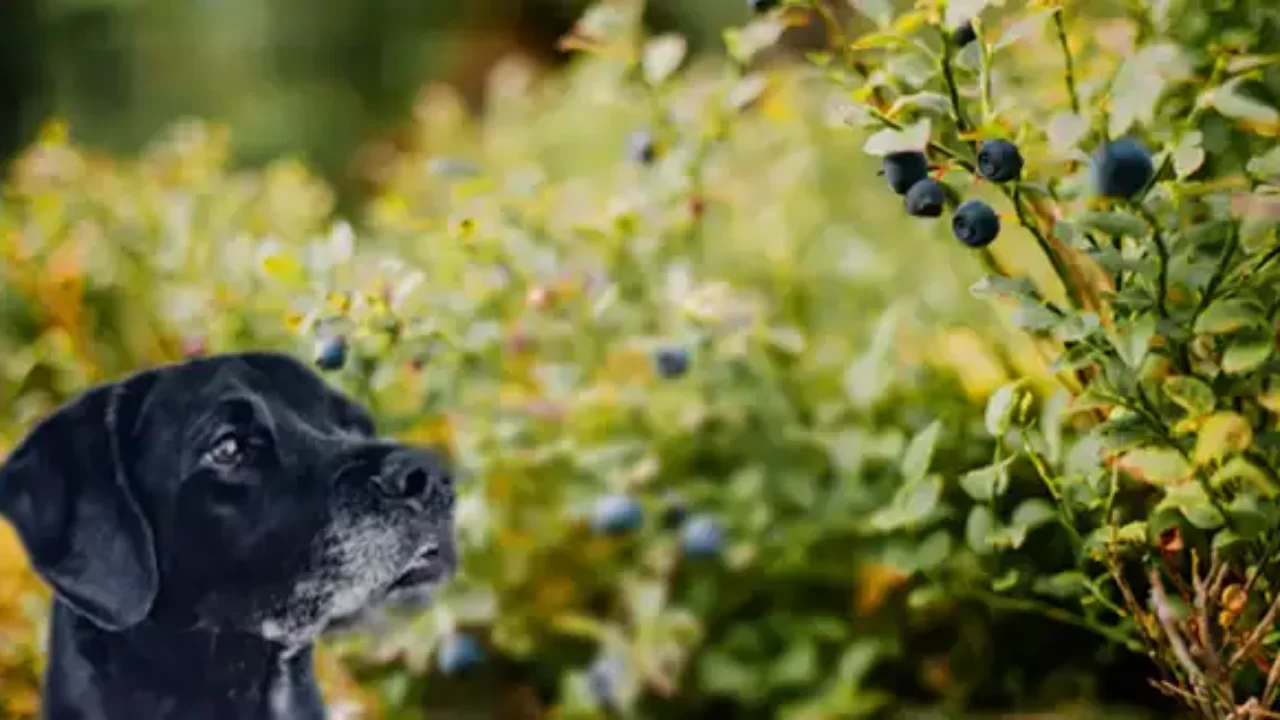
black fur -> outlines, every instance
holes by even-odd
[[[403,595],[417,598],[451,576],[457,564],[453,530],[454,487],[447,464],[439,454],[377,438],[368,413],[295,359],[274,353],[246,353],[199,359],[153,369],[89,390],[39,423],[0,467],[0,512],[13,523],[38,573],[56,590],[43,699],[45,720],[117,720],[310,719],[326,715],[311,670],[311,646],[318,634],[374,605]]]

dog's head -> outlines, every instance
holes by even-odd
[[[40,422],[0,467],[0,512],[13,523],[37,571],[69,606],[107,630],[121,630],[150,619],[245,631],[291,646],[305,645],[328,626],[402,591],[413,594],[444,581],[456,567],[453,526],[454,486],[446,461],[436,453],[378,438],[369,414],[291,357],[269,353],[244,353],[195,360],[145,371],[118,382],[93,388]]]

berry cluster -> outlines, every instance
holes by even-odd
[[[1149,151],[1136,140],[1125,138],[1104,144],[1090,160],[1090,178],[1096,192],[1107,198],[1127,199],[1137,195],[1151,180],[1155,170]],[[938,180],[929,176],[930,168],[927,156],[922,151],[901,151],[886,155],[882,162],[882,172],[894,192],[903,196],[906,212],[914,217],[933,218],[940,217],[948,200],[947,188]],[[954,236],[968,247],[981,248],[991,244],[1001,232],[1000,217],[986,201],[970,199],[959,204],[952,215],[951,228]],[[1024,168],[1024,159],[1015,143],[1003,139],[992,139],[981,144],[977,156],[976,171],[983,179],[1000,184],[1019,181]]]
[[[883,158],[883,173],[893,191],[904,196],[905,211],[914,217],[931,218],[940,217],[948,200],[946,187],[936,179],[929,176],[930,167],[926,155],[920,151],[903,151],[889,154]],[[952,232],[959,240],[970,247],[984,247],[994,241],[1000,230],[999,217],[985,201],[972,199],[959,204],[952,216]],[[995,182],[1005,182],[1020,177],[1023,161],[1014,144],[999,139],[984,144],[979,155],[979,170],[983,176]]]

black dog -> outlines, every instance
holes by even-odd
[[[0,512],[12,521],[37,571],[56,591],[42,711],[46,720],[211,720],[324,718],[325,712],[312,672],[311,644],[324,629],[384,600],[428,590],[451,576],[457,564],[453,530],[454,487],[442,456],[377,438],[369,414],[291,357],[269,353],[246,353],[195,360],[141,372],[119,382],[93,388],[38,424],[0,468]]]

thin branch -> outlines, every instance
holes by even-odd
[[[1234,667],[1251,655],[1255,651],[1265,635],[1275,624],[1277,616],[1280,612],[1280,594],[1277,594],[1264,615],[1259,621],[1250,635],[1232,656],[1228,663],[1228,667]]]
[[[1075,76],[1074,61],[1069,45],[1063,17],[1064,11],[1063,7],[1058,7],[1053,15],[1058,40],[1064,59],[1064,69],[1065,81],[1073,114],[1080,115],[1081,109]]]

